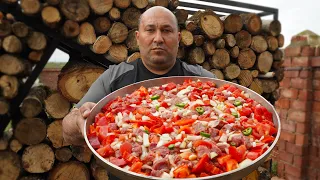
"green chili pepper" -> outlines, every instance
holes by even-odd
[[[252,129],[253,128],[249,127],[242,131],[242,133],[246,136],[248,136],[252,134]]]
[[[159,110],[160,106],[158,105],[155,106],[155,107],[157,111]]]
[[[236,146],[236,143],[234,142],[230,142],[231,147],[232,146]]]
[[[171,144],[167,147],[171,150],[175,149],[174,148],[174,144]]]
[[[234,103],[235,106],[239,106],[242,105],[242,102],[239,100],[235,100]]]
[[[237,112],[232,112],[232,115],[236,118],[238,118],[239,117]]]
[[[204,112],[204,108],[202,107],[196,107],[196,110],[201,116]]]
[[[157,93],[155,96],[154,94],[151,98],[151,100],[156,100],[160,98],[160,97]]]
[[[178,104],[174,104],[178,107],[184,108],[186,104],[184,103],[176,103]]]
[[[204,132],[200,132],[200,135],[207,138],[210,138],[212,136],[209,134]]]
[[[144,130],[145,133],[148,134],[149,134],[149,131],[148,130]]]

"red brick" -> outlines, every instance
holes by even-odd
[[[299,133],[304,134],[309,132],[309,125],[304,123],[296,123],[296,132]]]
[[[320,137],[318,136],[314,136],[316,135],[312,136],[312,142],[311,142],[313,146],[320,147]]]
[[[294,134],[290,132],[288,132],[284,130],[282,130],[280,135],[280,139],[284,140],[288,142],[293,143],[295,142],[295,134]]]
[[[311,90],[312,88],[312,81],[309,79],[295,78],[291,78],[291,87],[293,88],[300,89]]]
[[[312,71],[310,70],[301,70],[299,76],[301,78],[311,78],[312,76]]]
[[[279,115],[280,119],[283,120],[287,120],[288,110],[282,109]]]
[[[305,164],[306,166],[307,160],[308,157],[306,156],[294,156],[293,165],[297,167],[304,167]]]
[[[287,70],[285,71],[284,72],[284,77],[289,78],[294,77],[298,77],[299,75],[299,71],[295,70]]]
[[[289,78],[283,78],[283,80],[279,82],[281,83],[279,84],[280,86],[280,88],[289,88],[291,85],[291,79]]]
[[[315,56],[320,56],[320,47],[316,47],[315,50]]]
[[[320,91],[314,91],[313,93],[313,97],[314,101],[320,101]]]
[[[312,121],[315,123],[320,123],[320,113],[314,112],[312,114]]]
[[[320,169],[320,159],[318,158],[309,158],[309,166],[312,168]]]
[[[320,79],[320,70],[318,67],[316,70],[315,68],[313,72],[314,76],[313,78],[316,79]]]
[[[320,135],[320,123],[313,123],[312,126],[312,131],[313,135]]]
[[[293,132],[293,133],[297,130],[295,129],[296,127],[295,122],[291,121],[282,121],[281,124],[282,129],[288,131],[289,132]]]
[[[287,152],[283,151],[279,151],[279,156],[280,160],[285,161],[283,162],[291,163],[289,164],[293,163],[293,154],[291,154]]]
[[[318,157],[319,155],[319,148],[315,146],[310,146],[309,149],[309,154],[311,157],[309,158]]]
[[[317,178],[317,170],[312,168],[308,168],[307,173],[308,178],[314,180]]]
[[[295,100],[291,100],[290,103],[290,109],[293,109],[302,111],[306,111],[308,107],[308,104],[311,104],[307,101]]]
[[[307,57],[294,57],[292,60],[292,67],[307,67],[310,65],[310,61],[309,59],[311,58]]]
[[[316,56],[318,57],[312,57],[311,60],[311,66],[314,67],[320,67],[320,56]]]
[[[276,106],[282,109],[289,109],[290,104],[290,100],[285,98],[282,98],[277,101],[275,103]]]
[[[320,112],[320,102],[313,102],[312,109],[313,112]]]
[[[291,58],[290,57],[286,57],[285,56],[284,61],[282,65],[284,67],[291,67]]]
[[[285,56],[288,57],[293,57],[300,56],[301,52],[301,48],[300,46],[294,47],[292,47],[288,46],[285,50]]]
[[[295,110],[291,110],[291,108],[288,112],[288,120],[299,122],[303,122],[302,123],[307,121],[307,117],[306,112],[299,111]]]
[[[303,35],[296,35],[291,37],[291,42],[298,42],[298,44],[306,44],[308,41],[308,37]]]
[[[315,48],[313,47],[308,46],[304,46],[303,48],[302,46],[301,55],[302,56],[306,56],[310,57],[315,55]]]
[[[281,90],[281,96],[287,98],[296,99],[298,96],[298,91],[299,90],[295,89],[289,88],[291,89],[285,89]]]
[[[309,143],[308,138],[309,140],[309,135],[297,134],[295,136],[295,144],[298,145],[305,146],[303,145],[308,145]]]
[[[279,151],[285,151],[285,143],[286,145],[285,141],[281,140],[279,140],[277,144],[278,144],[278,147]]]
[[[312,100],[312,91],[308,90],[299,90],[299,92],[298,99],[303,101]]]
[[[313,86],[314,90],[320,90],[320,80],[313,80]]]
[[[300,178],[302,175],[302,168],[298,168],[288,164],[285,164],[285,172],[298,178]]]
[[[285,168],[285,164],[282,162],[278,161],[277,168],[277,170],[278,176],[283,177],[284,175]]]
[[[286,151],[295,155],[298,155],[302,156],[303,154],[308,152],[308,150],[306,146],[299,146],[289,142],[286,142]]]

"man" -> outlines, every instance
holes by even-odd
[[[177,20],[172,12],[165,8],[157,6],[149,9],[142,14],[140,18],[138,30],[136,33],[137,42],[140,50],[141,58],[131,63],[123,63],[114,66],[110,66],[92,85],[87,93],[70,113],[63,119],[63,132],[65,140],[70,143],[76,145],[84,144],[83,132],[84,119],[88,117],[90,111],[97,102],[108,94],[120,88],[133,83],[153,78],[173,76],[202,76],[216,78],[213,74],[199,66],[191,65],[176,59],[179,43],[181,36],[178,30],[178,25]]]

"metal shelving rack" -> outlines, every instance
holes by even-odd
[[[0,10],[4,13],[11,13],[17,21],[21,21],[35,30],[44,33],[48,39],[48,46],[45,50],[41,59],[35,67],[25,83],[20,86],[18,95],[10,102],[10,118],[8,115],[0,116],[0,131],[3,132],[11,119],[13,120],[13,124],[17,123],[21,117],[20,113],[19,106],[28,93],[37,78],[52,55],[55,49],[59,49],[69,54],[70,55],[75,54],[84,60],[103,67],[106,68],[113,63],[104,58],[104,56],[93,53],[90,49],[85,46],[80,45],[71,39],[67,39],[61,35],[61,33],[56,29],[51,29],[44,25],[40,17],[31,17],[23,14],[18,3],[12,4],[7,4],[0,2]],[[273,19],[278,20],[278,9],[261,6],[228,0],[200,0],[211,5],[204,5],[202,4],[197,2],[190,2],[180,1],[178,8],[186,8],[189,14],[193,14],[200,9],[212,9],[220,16],[227,14],[233,13],[237,14],[242,13],[250,13],[254,11],[256,13],[261,17],[266,16],[273,15]],[[216,6],[218,5],[223,5],[223,7]],[[0,136],[4,134],[0,133]]]

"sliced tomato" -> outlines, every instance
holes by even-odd
[[[190,125],[184,125],[186,126],[181,126],[178,132],[179,132],[179,133],[183,131],[187,134],[191,134],[192,133],[192,129],[191,129]]]
[[[131,143],[127,142],[125,142],[121,144],[120,148],[120,152],[122,155],[126,152],[130,154],[131,154],[132,150],[132,146]]]
[[[126,151],[125,151],[122,156],[126,161],[127,163],[132,164],[139,161],[141,160],[139,158],[135,156],[130,153],[129,153]]]
[[[175,88],[176,88],[176,84],[171,82],[167,84],[167,85],[164,89],[167,91],[169,91]]]
[[[197,120],[193,119],[182,119],[177,121],[173,124],[180,126],[189,125],[187,124],[192,124]]]
[[[199,176],[200,177],[204,177],[209,176],[207,173],[201,172]]]
[[[258,152],[250,151],[249,151],[246,156],[246,158],[253,160],[257,159],[259,157],[259,153]]]
[[[158,143],[160,139],[160,138],[157,134],[153,133],[152,132],[149,136],[149,140],[152,144],[152,141],[154,143]]]
[[[133,163],[129,170],[129,171],[136,172],[136,173],[141,172],[141,170],[143,163],[138,161],[138,162]]]
[[[268,135],[264,136],[264,138],[260,141],[267,144],[272,143],[275,139],[273,136]]]
[[[170,107],[169,106],[166,102],[162,101],[164,102],[161,102],[160,106],[166,108]]]
[[[180,166],[173,171],[174,177],[177,178],[186,178],[190,175],[190,171],[187,165],[183,165],[181,166]]]
[[[169,145],[174,144],[178,142],[182,142],[182,139],[175,139],[169,142],[164,144],[163,146],[164,146],[168,147]]]
[[[224,155],[217,158],[218,163],[221,165],[225,165],[228,160],[231,159],[231,155],[229,154],[225,155]]]
[[[105,158],[110,156],[114,155],[115,152],[114,151],[111,147],[110,145],[106,145],[96,150],[96,152],[100,155]]]
[[[222,173],[223,171],[214,165],[208,162],[205,164],[205,171],[211,175],[214,175]]]
[[[242,145],[238,147],[233,146],[229,146],[229,153],[233,159],[234,159],[238,162],[240,162],[244,160],[246,151],[247,149],[245,145]]]
[[[209,148],[210,150],[212,147],[212,143],[211,143],[207,141],[201,140],[197,140],[193,142],[193,147],[195,148],[201,145],[203,145]]]
[[[237,161],[233,159],[228,159],[230,160],[227,160],[226,164],[226,168],[227,172],[238,168],[239,166]]]
[[[196,178],[197,176],[195,174],[191,174],[186,178]]]
[[[250,117],[250,116],[252,112],[251,108],[247,107],[243,107],[243,108],[239,110],[240,117],[241,116],[243,116]]]
[[[204,171],[205,167],[205,163],[209,162],[209,156],[208,154],[204,154],[195,166],[193,167],[192,172],[193,173],[202,173],[200,172]]]

